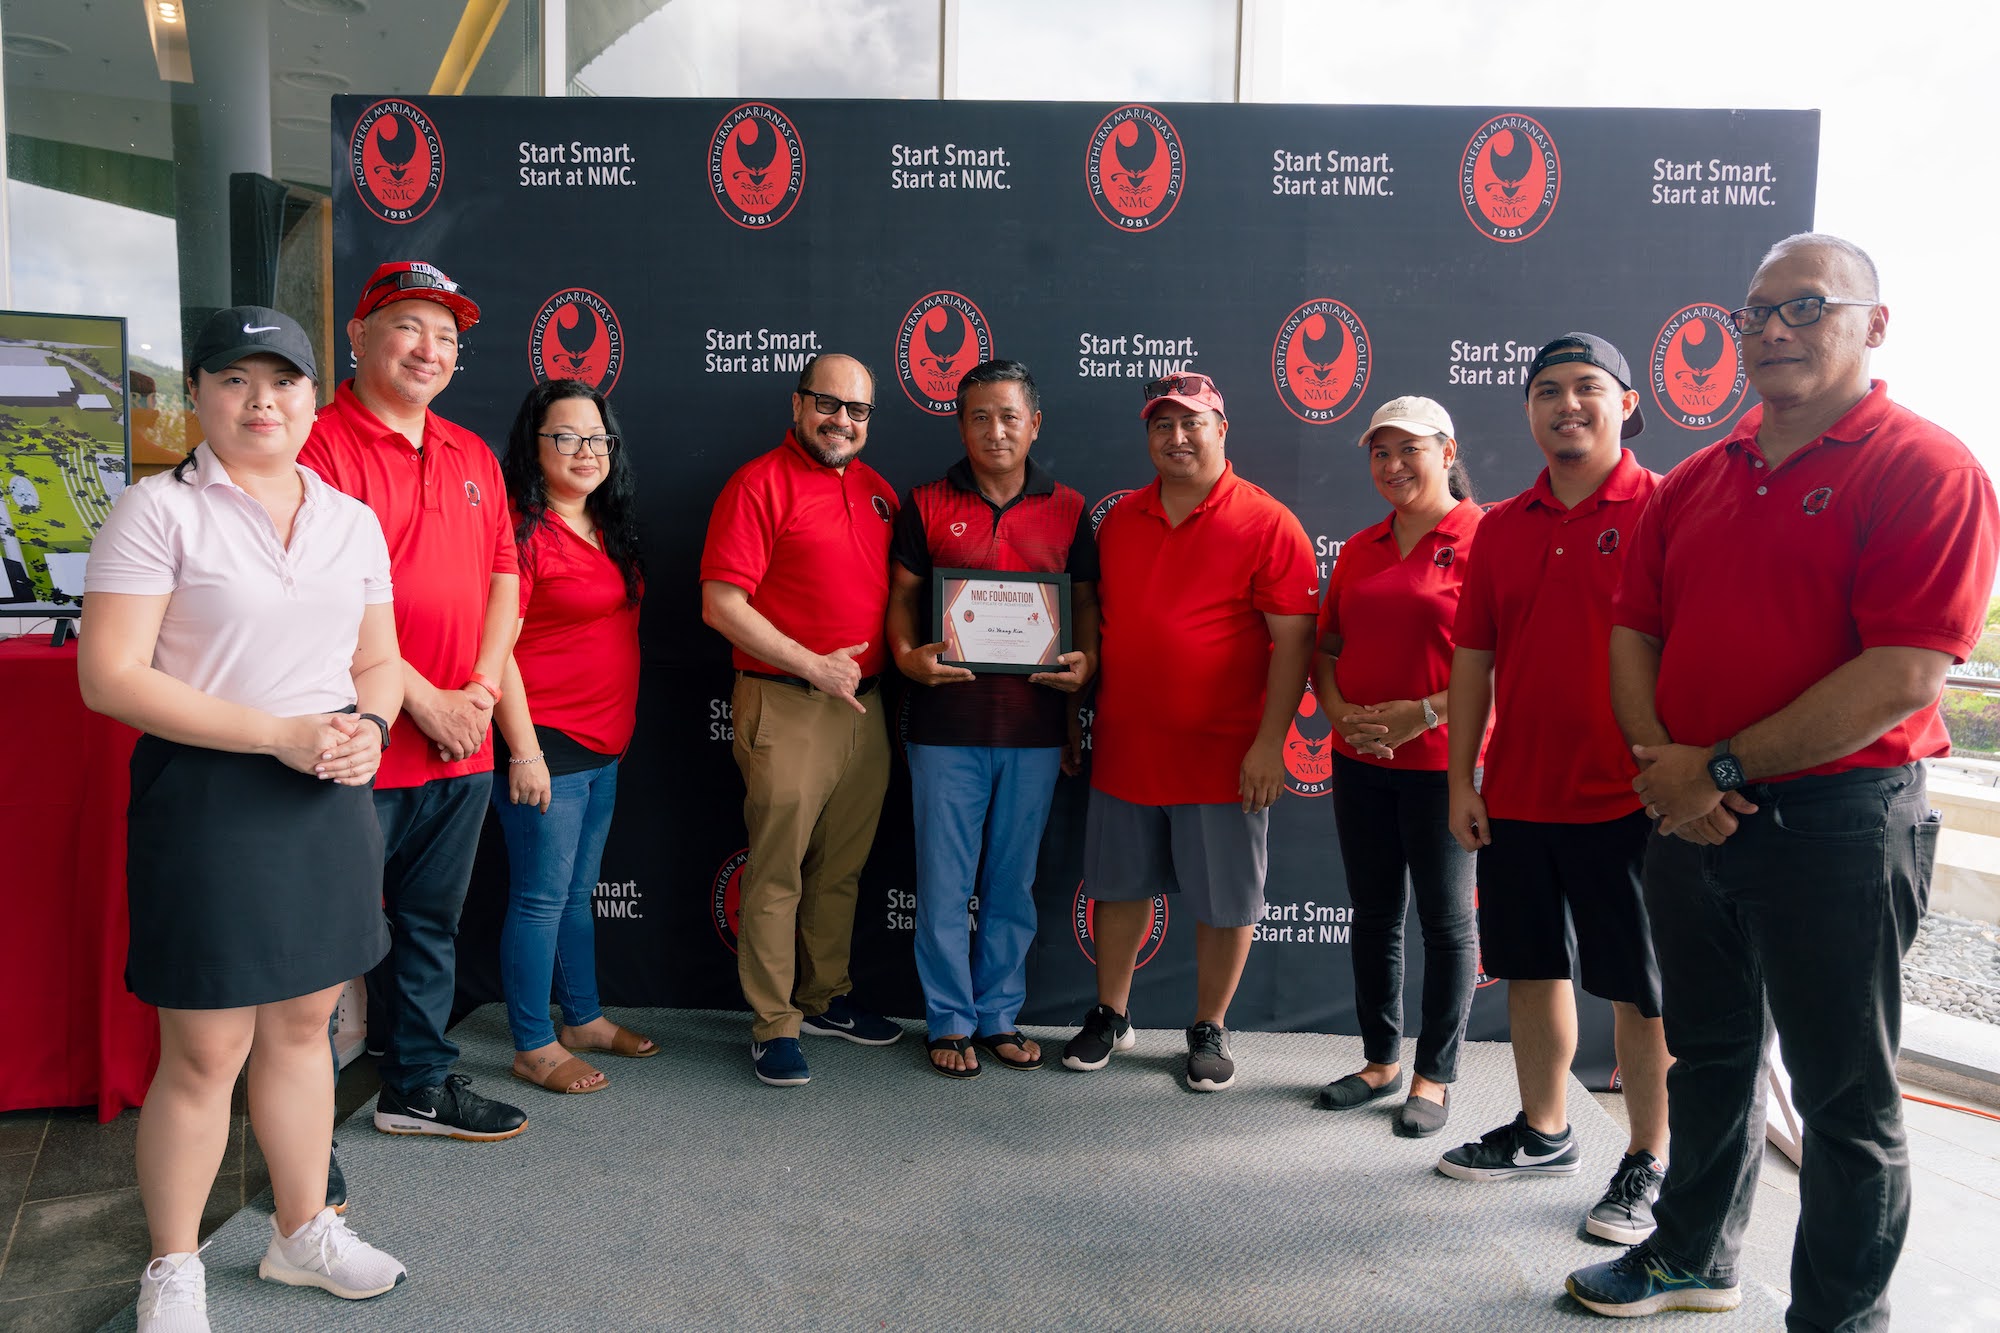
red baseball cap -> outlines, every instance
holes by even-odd
[[[1192,411],[1211,411],[1226,419],[1223,399],[1214,381],[1205,375],[1193,373],[1177,373],[1150,381],[1144,387],[1146,400],[1142,412],[1142,419],[1149,419],[1153,411],[1163,402],[1173,402]]]
[[[354,319],[363,319],[382,306],[405,299],[429,300],[443,306],[452,314],[460,333],[476,325],[480,317],[479,306],[459,291],[458,285],[432,264],[421,261],[392,261],[381,264],[364,286],[353,315]]]

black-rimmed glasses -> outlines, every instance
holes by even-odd
[[[1784,325],[1793,328],[1804,327],[1821,321],[1826,306],[1856,306],[1873,307],[1878,302],[1807,296],[1772,305],[1753,305],[1731,311],[1728,318],[1741,333],[1751,334],[1762,332],[1774,312]]]
[[[558,453],[566,456],[577,455],[587,443],[592,455],[602,457],[616,450],[620,443],[620,437],[608,434],[604,435],[583,436],[572,432],[538,432],[539,437],[553,440]]]
[[[822,415],[835,416],[844,408],[850,420],[856,423],[866,422],[872,412],[874,404],[867,402],[842,400],[835,396],[806,390],[802,395],[812,399],[816,410]]]
[[[1196,397],[1206,394],[1213,394],[1219,397],[1219,390],[1212,379],[1202,374],[1178,374],[1149,381],[1144,386],[1145,398],[1149,401],[1168,396],[1187,396]]]

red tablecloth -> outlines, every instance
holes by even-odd
[[[129,994],[122,980],[129,936],[124,874],[129,757],[138,732],[85,709],[78,690],[76,644],[52,649],[43,634],[0,641],[0,869],[0,1014],[5,1017],[11,1052],[0,1064],[0,1110],[96,1104],[101,1121],[142,1102],[159,1055],[156,1012]]]

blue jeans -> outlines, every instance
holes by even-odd
[[[1025,998],[1026,957],[1037,927],[1033,890],[1039,850],[1062,757],[1060,747],[1032,748],[911,745],[907,746],[913,793],[917,886],[915,961],[926,999],[926,1018],[931,1037],[1012,1031]],[[968,916],[976,880],[979,899],[978,928],[973,930]]]
[[[618,765],[616,761],[592,770],[553,777],[549,811],[510,802],[506,772],[494,773],[491,800],[505,840],[509,864],[509,897],[500,940],[501,973],[514,1045],[518,1051],[535,1050],[557,1040],[549,1012],[552,991],[567,1026],[581,1026],[601,1016],[595,965],[593,898],[615,802]]]
[[[1714,1279],[1734,1282],[1763,1152],[1766,1049],[1775,1027],[1805,1132],[1787,1328],[1852,1332],[1889,1328],[1887,1288],[1904,1241],[1910,1208],[1910,1170],[1896,1065],[1900,1036],[1900,968],[1927,905],[1939,825],[1928,807],[1923,770],[1907,766],[1750,785],[1744,794],[1760,806],[1720,847],[1655,837],[1648,842],[1645,891],[1661,971],[1666,1041],[1675,1062],[1667,1074],[1672,1152],[1651,1243],[1671,1264]]]

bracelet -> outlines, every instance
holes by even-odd
[[[524,765],[539,762],[544,759],[544,752],[537,751],[535,754],[523,757],[510,757],[507,762],[511,765]]]
[[[466,684],[477,686],[487,692],[492,698],[496,706],[501,698],[501,691],[499,683],[483,673],[475,672],[468,677]]]

